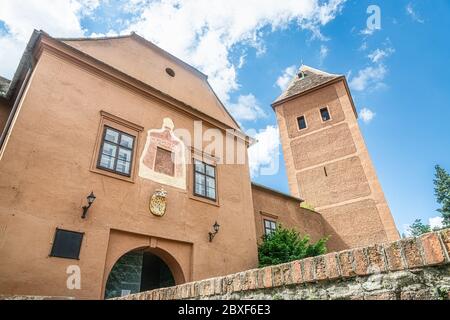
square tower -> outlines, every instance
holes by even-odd
[[[345,76],[328,73],[303,65],[288,87],[272,105],[278,120],[290,191],[292,195],[303,199],[321,213],[334,233],[349,247],[355,247],[390,241],[398,239],[399,235],[367,149],[357,121],[357,114]]]

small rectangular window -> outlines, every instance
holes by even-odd
[[[216,168],[206,163],[202,162],[198,160],[194,160],[194,194],[214,201],[216,200],[216,171],[215,173]]]
[[[276,222],[271,220],[264,219],[264,232],[266,236],[271,234],[272,233],[276,230]]]
[[[307,126],[305,117],[303,116],[301,116],[297,118],[297,121],[299,130],[306,129]]]
[[[77,232],[59,229],[56,229],[53,245],[51,251],[50,256],[55,257],[65,258],[72,259],[79,259],[80,250],[83,237],[84,233]]]
[[[325,107],[325,108],[320,109],[320,113],[321,115],[322,121],[325,121],[323,122],[330,120],[331,118],[329,113],[328,108]]]
[[[129,177],[131,174],[132,159],[134,148],[135,137],[132,136],[118,130],[105,126],[104,131],[102,144],[100,150],[97,167],[101,169],[109,171]]]

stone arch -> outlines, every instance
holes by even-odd
[[[190,257],[192,253],[192,244],[165,239],[152,237],[139,234],[130,233],[117,230],[111,230],[105,264],[101,294],[101,298],[105,298],[105,290],[109,276],[114,266],[119,260],[123,256],[130,252],[141,250],[153,254],[162,260],[167,266],[172,274],[176,285],[191,281],[192,274]]]
[[[181,267],[173,256],[166,251],[158,248],[153,248],[146,247],[139,248],[129,251],[121,256],[112,267],[105,284],[104,293],[105,298],[117,297],[124,293],[122,290],[128,290],[125,294],[141,292],[184,283],[184,276]]]

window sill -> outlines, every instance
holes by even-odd
[[[201,196],[196,196],[192,194],[190,194],[189,197],[190,199],[201,202],[218,207],[220,207],[219,201],[217,200],[215,201],[211,200],[206,199],[208,198],[199,197]]]
[[[104,170],[103,170],[96,168],[92,168],[88,171],[95,173],[106,176],[112,178],[124,181],[135,184],[135,181],[133,177],[129,177],[117,174]]]

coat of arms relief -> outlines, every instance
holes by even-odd
[[[167,205],[166,200],[167,193],[162,187],[159,189],[157,189],[150,199],[149,209],[152,214],[162,217],[165,214]]]
[[[164,118],[162,128],[160,129],[148,129],[146,143],[140,158],[139,169],[139,175],[141,178],[151,180],[162,185],[167,185],[185,190],[186,188],[186,161],[185,154],[186,152],[185,145],[174,133],[174,122],[169,118]],[[149,209],[153,215],[162,216],[166,213],[166,204],[167,193],[162,187],[156,190],[150,199]]]

